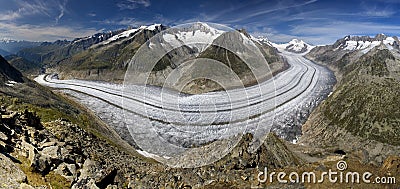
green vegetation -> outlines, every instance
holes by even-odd
[[[370,54],[363,55],[357,62],[348,62],[343,67],[343,63],[347,56],[338,61],[337,65],[343,73],[343,77],[336,91],[328,98],[322,111],[325,116],[331,125],[338,127],[344,128],[351,133],[356,136],[389,144],[396,145],[400,145],[400,110],[399,106],[400,102],[400,85],[399,78],[393,78],[389,73],[386,61],[395,59],[391,53],[387,50],[378,50]]]
[[[44,176],[41,174],[37,172],[35,172],[34,168],[30,165],[30,161],[25,157],[21,156],[17,156],[18,160],[20,160],[21,164],[19,164],[19,166],[23,172],[24,172],[27,177],[28,184],[32,186],[48,186],[51,188],[58,189],[69,188],[71,187],[71,183],[63,177],[60,175],[53,172],[53,171],[48,174]]]
[[[21,57],[15,55],[11,55],[6,57],[5,57],[10,64],[20,71],[26,76],[34,75],[38,75],[40,73],[41,69],[41,65],[38,63],[32,62],[25,59]]]

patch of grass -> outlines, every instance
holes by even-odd
[[[71,187],[71,183],[63,177],[60,175],[52,171],[48,174],[44,176],[39,173],[35,172],[33,168],[30,165],[30,161],[26,158],[22,156],[17,156],[17,159],[21,161],[21,165],[20,163],[19,166],[24,173],[26,174],[27,178],[28,184],[36,187],[43,186],[47,186],[54,189],[58,189],[69,188]]]
[[[62,176],[54,172],[50,172],[49,174],[45,176],[45,180],[50,184],[53,189],[58,189],[69,188],[71,187],[71,183]]]
[[[17,156],[17,159],[21,161],[21,165],[20,163],[19,166],[24,173],[26,174],[27,178],[28,184],[34,186],[48,186],[44,177],[40,174],[36,172],[35,173],[33,169],[30,165],[31,162],[26,158],[22,156]]]

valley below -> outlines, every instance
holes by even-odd
[[[80,103],[85,105],[115,130],[122,138],[134,146],[138,146],[148,154],[152,154],[161,157],[171,157],[185,152],[188,147],[203,145],[221,139],[225,139],[243,133],[249,133],[262,138],[272,131],[282,138],[295,143],[301,134],[301,126],[314,108],[326,98],[331,91],[335,82],[333,73],[326,68],[316,64],[295,53],[284,52],[283,55],[290,65],[289,69],[280,73],[273,78],[256,85],[240,89],[194,95],[186,95],[150,86],[126,86],[115,84],[78,80],[61,80],[55,79],[54,75],[42,75],[35,79],[39,83],[64,92]],[[129,87],[129,90],[124,90],[124,87]]]

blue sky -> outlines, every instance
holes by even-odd
[[[400,0],[366,0],[362,1],[348,0],[329,1],[325,0],[298,0],[244,1],[235,0],[225,1],[211,0],[195,1],[167,0],[163,1],[149,0],[0,0],[0,39],[5,38],[20,40],[43,41],[53,41],[59,39],[71,39],[90,35],[95,33],[124,28],[128,26],[136,26],[160,23],[170,26],[197,21],[212,22],[227,25],[234,28],[244,28],[255,36],[265,36],[275,42],[286,42],[293,38],[299,38],[314,44],[330,44],[346,35],[373,35],[380,33],[399,36],[400,30]]]

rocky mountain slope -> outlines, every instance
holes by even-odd
[[[13,67],[1,56],[0,57],[0,84],[3,85],[7,84],[7,83],[11,85],[12,84],[15,82],[20,82],[18,83],[24,82],[23,76],[22,75],[18,70]]]
[[[160,24],[146,26],[95,35],[71,41],[57,41],[53,43],[44,43],[37,47],[22,50],[17,55],[34,63],[38,63],[47,68],[48,72],[58,72],[61,79],[70,79],[75,78],[93,80],[100,80],[114,82],[122,82],[128,63],[139,48],[142,45],[149,39],[158,33],[167,29],[167,27]],[[234,67],[235,71],[241,78],[250,77],[249,69],[246,70],[246,65],[231,53],[225,52],[226,50],[212,46],[202,45],[201,44],[184,46],[176,49],[170,52],[158,62],[153,71],[148,84],[161,86],[165,79],[163,76],[168,74],[180,65],[179,61],[189,60],[197,57],[202,58],[212,58],[218,60],[227,65],[229,60]],[[168,37],[166,34],[159,44],[189,42],[197,39],[206,40],[210,43],[219,38],[222,32],[203,23],[195,23],[192,28],[185,29],[188,31],[172,31]],[[267,41],[260,41],[253,39],[270,65],[272,75],[287,68],[288,66],[275,48]],[[201,79],[188,84],[183,90],[189,93],[198,93],[216,90],[220,90],[221,86],[210,80],[201,80]],[[245,85],[249,85],[255,81],[250,78],[245,81]],[[240,30],[246,37],[253,38],[243,30]],[[179,84],[176,88],[183,88]]]
[[[9,63],[19,71],[24,74],[24,75],[29,77],[32,76],[32,77],[42,73],[42,65],[39,63],[32,62],[16,55],[9,55],[5,57],[4,57]]]
[[[268,167],[268,173],[275,171],[295,172],[313,171],[317,174],[328,169],[336,170],[336,161],[345,159],[349,164],[349,171],[369,171],[378,176],[400,175],[397,168],[400,164],[400,157],[391,156],[380,166],[360,163],[359,158],[351,156],[345,156],[322,150],[287,143],[271,133],[257,151],[252,153],[248,151],[252,138],[251,134],[245,134],[235,148],[226,156],[213,164],[197,168],[184,169],[168,167],[136,154],[129,153],[104,140],[65,120],[59,119],[51,121],[43,122],[35,114],[28,111],[12,112],[2,108],[0,122],[0,175],[2,187],[11,188],[35,187],[58,188],[228,188],[248,188],[252,187],[271,188],[311,188],[317,186],[309,183],[294,183],[262,182],[257,179],[260,172],[264,172],[264,167]],[[347,184],[335,184],[324,182],[317,185],[322,188],[343,188]],[[362,183],[357,185],[364,189],[368,184]]]
[[[307,122],[303,127],[303,135],[301,141],[306,144],[327,148],[340,148],[348,152],[361,153],[364,161],[380,164],[388,155],[399,154],[400,146],[400,135],[399,131],[400,121],[400,112],[399,103],[400,87],[399,83],[400,79],[400,56],[396,40],[387,44],[390,39],[396,39],[378,34],[375,38],[365,37],[346,37],[338,41],[332,45],[317,47],[310,52],[307,57],[319,63],[327,65],[333,69],[338,77],[338,83],[333,94],[314,111]],[[353,40],[358,40],[357,45],[350,46]],[[366,43],[372,45],[372,48],[363,46]]]
[[[76,78],[94,80],[99,80],[121,82],[123,79],[127,64],[142,44],[157,33],[165,29],[167,27],[160,25],[155,25],[153,26],[143,27],[122,32],[121,35],[116,35],[106,40],[91,46],[86,50],[82,51],[75,55],[58,62],[57,66],[53,66],[54,70],[59,73],[61,78]]]

